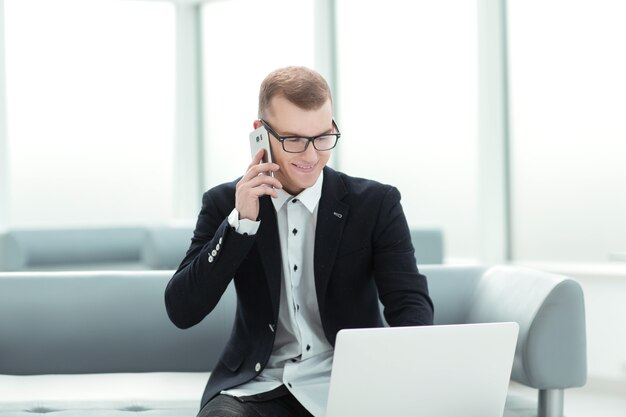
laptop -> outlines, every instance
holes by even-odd
[[[360,329],[348,329],[340,331],[337,336],[327,406],[326,417],[410,417],[420,416],[433,417],[502,417],[507,394],[519,328],[518,323],[486,323],[478,324]]]

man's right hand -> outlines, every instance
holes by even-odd
[[[275,198],[279,196],[274,188],[282,189],[282,184],[275,178],[269,175],[265,175],[266,172],[275,172],[279,170],[279,165],[272,163],[259,163],[262,159],[265,150],[260,149],[253,158],[245,174],[236,185],[235,207],[239,213],[239,219],[248,219],[254,221],[258,221],[259,205],[259,198],[264,195],[269,195]]]

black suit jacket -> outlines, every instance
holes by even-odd
[[[385,319],[392,326],[432,324],[433,306],[428,293],[426,278],[418,272],[408,227],[400,202],[400,194],[396,188],[368,180],[351,177],[326,167],[319,206],[314,248],[314,269],[316,292],[323,329],[330,344],[334,346],[336,335],[339,329],[382,326],[378,298],[383,303]],[[235,181],[215,187],[204,194],[202,206],[189,250],[167,287],[165,294],[166,309],[170,318],[179,328],[188,328],[200,322],[216,305],[230,282],[234,280],[238,301],[233,331],[218,363],[213,370],[202,399],[202,406],[221,391],[245,383],[259,374],[271,355],[278,316],[281,281],[281,257],[275,210],[269,196],[260,198],[260,226],[256,235],[241,235],[232,230],[227,219],[235,204]]]

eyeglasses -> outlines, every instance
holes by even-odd
[[[320,135],[311,137],[301,136],[280,136],[265,120],[260,119],[261,122],[266,129],[281,143],[284,150],[289,153],[301,153],[306,151],[310,143],[313,143],[314,148],[319,151],[326,151],[335,147],[341,134],[333,118],[332,123],[334,133],[327,133]]]

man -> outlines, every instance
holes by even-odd
[[[261,84],[258,119],[254,121],[254,129],[264,125],[269,132],[273,163],[262,163],[263,149],[256,154],[243,177],[237,181],[220,185],[206,192],[190,248],[165,291],[168,316],[178,327],[187,328],[196,324],[212,311],[230,282],[234,280],[238,304],[233,331],[218,363],[213,370],[202,399],[199,417],[318,416],[324,415],[336,333],[342,328],[382,327],[378,298],[383,302],[385,319],[392,326],[432,324],[433,310],[425,277],[418,272],[408,229],[397,188],[367,180],[350,177],[325,166],[341,134],[334,120],[331,93],[326,81],[316,72],[302,67],[287,67],[270,73]]]

